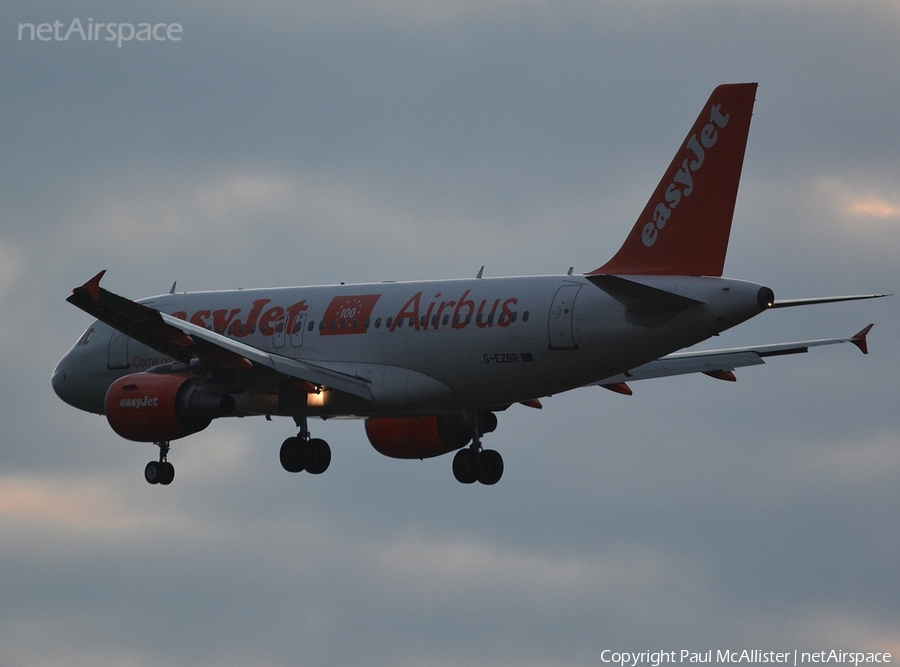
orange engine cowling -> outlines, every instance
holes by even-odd
[[[214,418],[228,416],[234,413],[235,401],[231,395],[208,391],[201,380],[190,375],[174,374],[137,373],[122,377],[112,384],[108,390],[105,401],[107,419],[114,431],[123,438],[143,442],[164,442],[183,437],[205,429]]]
[[[407,459],[420,459],[438,456],[463,447],[471,440],[471,430],[459,416],[453,415],[400,418],[370,418],[365,421],[365,428],[369,441],[378,452],[388,457]]]

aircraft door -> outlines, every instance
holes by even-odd
[[[291,331],[291,338],[290,338],[292,347],[298,347],[302,346],[304,333],[304,329],[306,328],[307,318],[305,314],[298,314],[295,319]]]
[[[283,348],[285,344],[286,315],[283,315],[277,319],[274,325],[273,340],[273,346],[276,348]]]
[[[110,339],[108,349],[108,369],[126,369],[130,367],[127,348],[129,339],[125,334],[117,330],[113,330]]]
[[[558,289],[551,305],[548,321],[549,349],[558,350],[577,349],[577,345],[574,339],[573,328],[574,306],[575,300],[582,285],[574,284],[566,284]]]

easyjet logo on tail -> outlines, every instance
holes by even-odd
[[[686,143],[686,147],[693,155],[684,159],[673,180],[666,189],[664,195],[665,203],[658,203],[652,214],[653,220],[643,227],[641,238],[644,245],[650,248],[656,241],[660,231],[664,228],[672,213],[684,197],[690,196],[694,190],[693,173],[699,172],[705,161],[706,151],[714,147],[718,139],[718,129],[724,128],[728,123],[731,116],[721,113],[721,103],[710,107],[710,122],[701,129],[699,139],[697,133],[692,134]]]

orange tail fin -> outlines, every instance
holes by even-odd
[[[720,85],[715,89],[620,250],[608,263],[590,273],[629,275],[690,275],[721,276],[725,259],[757,85],[757,83]]]

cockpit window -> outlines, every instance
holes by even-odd
[[[79,340],[76,345],[87,345],[93,337],[94,332],[94,328],[92,327],[85,331],[85,332]]]

